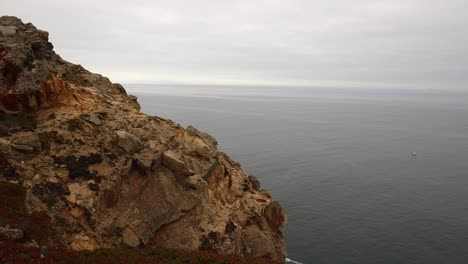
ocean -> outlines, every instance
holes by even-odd
[[[143,112],[171,119],[185,126],[192,125],[216,137],[219,142],[219,148],[241,164],[246,172],[257,176],[262,184],[287,211],[289,223],[284,232],[290,259],[302,263],[468,263],[468,91],[417,89],[399,89],[215,86],[127,84],[126,89],[132,94],[137,95]]]

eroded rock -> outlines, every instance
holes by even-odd
[[[208,144],[209,144],[212,149],[217,149],[218,142],[217,141],[214,137],[206,133],[202,132],[198,130],[192,126],[188,126],[186,129],[187,133],[194,136],[197,136],[203,139]]]
[[[93,207],[94,201],[94,196],[93,191],[89,189],[89,187],[88,183],[69,183],[68,186],[69,195],[65,198],[71,203],[76,204],[82,206],[90,211]]]
[[[16,150],[27,153],[40,152],[41,150],[41,144],[37,136],[38,135],[28,133],[26,134],[17,135],[20,136],[13,143],[12,141],[11,147],[15,149]]]
[[[27,145],[25,145],[13,143],[13,144],[10,145],[16,150],[27,153],[33,153],[35,150],[35,148]]]
[[[134,153],[139,152],[142,148],[142,143],[139,138],[132,134],[125,131],[116,131],[117,139],[117,146],[118,146],[123,149],[127,152],[130,153]]]
[[[261,190],[258,179],[246,175],[239,164],[217,149],[217,141],[213,137],[190,126],[185,129],[171,120],[148,116],[139,112],[140,107],[135,97],[127,95],[122,85],[111,83],[108,78],[88,71],[81,66],[64,61],[54,51],[46,33],[13,17],[0,17],[0,154],[0,183],[7,181],[15,182],[26,190],[19,193],[22,199],[13,199],[18,190],[7,184],[3,193],[7,200],[49,232],[45,237],[37,240],[38,247],[51,246],[79,250],[113,247],[159,246],[191,250],[208,249],[227,254],[261,256],[282,262],[287,252],[280,231],[287,221],[283,209],[272,198],[266,190]],[[0,209],[0,219],[8,219],[10,211]],[[24,220],[24,215],[16,220]],[[23,226],[31,226],[26,221]]]
[[[161,165],[162,161],[162,154],[158,152],[147,152],[145,153],[139,153],[135,155],[134,155],[132,167],[137,170],[143,175],[147,175],[148,174],[152,171],[154,171]]]
[[[184,176],[185,177],[190,176],[194,174],[194,172],[188,169],[185,165],[185,164],[175,152],[171,151],[166,151],[163,156],[162,163],[162,164],[170,170],[176,175]]]
[[[122,239],[122,243],[123,243],[128,246],[133,248],[138,247],[141,243],[141,242],[139,238],[135,233],[134,231],[128,228],[126,228],[123,234]]]
[[[91,123],[98,126],[102,125],[104,117],[101,115],[97,113],[90,113],[88,114],[84,114],[80,116],[81,118],[82,119]]]

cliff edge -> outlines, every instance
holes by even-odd
[[[92,250],[100,248],[141,248],[162,247],[212,251],[224,254],[265,257],[283,263],[287,252],[280,230],[287,222],[284,210],[260,185],[256,178],[245,174],[240,165],[218,150],[216,139],[192,127],[184,128],[170,120],[141,113],[136,98],[128,95],[122,85],[111,83],[108,79],[62,59],[53,50],[53,46],[48,40],[48,33],[37,29],[31,23],[23,24],[19,18],[3,16],[0,20],[0,190],[5,196],[0,205],[0,240],[16,240],[42,247],[62,246],[72,250]]]

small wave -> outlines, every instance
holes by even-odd
[[[286,258],[285,261],[287,263],[301,264],[305,264],[291,259],[290,258]]]

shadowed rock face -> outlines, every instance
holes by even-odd
[[[52,219],[57,239],[48,242],[77,250],[107,247],[153,247],[158,246],[196,250],[200,249],[247,256],[265,256],[282,263],[286,255],[281,229],[287,222],[285,212],[266,190],[261,190],[259,181],[254,177],[247,177],[239,165],[217,149],[217,142],[213,137],[192,127],[185,129],[172,121],[140,113],[136,98],[127,94],[121,85],[111,83],[106,77],[91,73],[80,66],[67,62],[54,53],[52,44],[48,42],[48,34],[13,17],[0,17],[0,133],[0,181],[14,181],[27,189],[26,205],[29,210],[42,212]],[[27,128],[22,120],[33,120]]]
[[[46,103],[42,101],[47,99],[47,93],[53,93],[49,89],[58,88],[44,83],[52,77],[52,71],[59,58],[52,50],[53,46],[48,41],[48,33],[43,31],[38,30],[31,24],[22,24],[20,20],[14,17],[2,17],[0,24],[0,32],[1,36],[0,49],[0,71],[3,75],[0,75],[0,88],[1,102],[7,110],[17,111],[23,108],[30,110],[34,109],[39,104]]]

